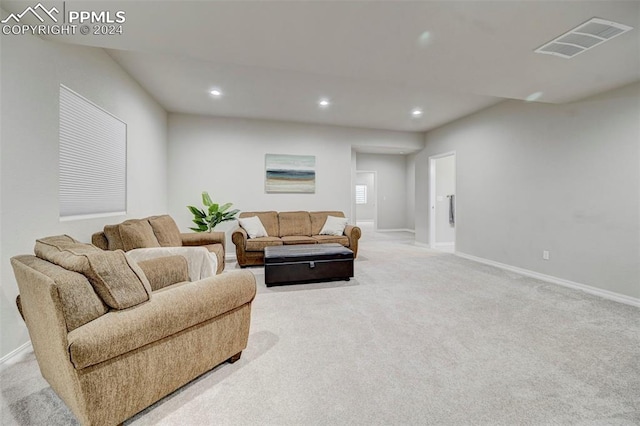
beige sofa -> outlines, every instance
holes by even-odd
[[[167,257],[133,264],[122,251],[103,251],[92,245],[80,243],[67,236],[58,236],[38,240],[35,251],[37,256],[21,255],[11,259],[20,292],[19,307],[27,325],[36,358],[43,376],[83,425],[112,425],[119,424],[220,363],[237,360],[247,344],[250,321],[251,304],[256,292],[254,275],[247,271],[234,271],[194,282],[187,282],[186,260],[181,256]]]
[[[140,219],[131,219],[115,225],[106,225],[103,231],[92,234],[92,244],[104,250],[122,250],[127,251],[138,248],[193,246],[203,246],[216,255],[217,261],[217,274],[221,273],[225,266],[225,232],[181,233],[174,220],[168,214]]]
[[[358,250],[358,241],[361,236],[361,231],[359,227],[351,225],[347,225],[342,236],[325,235],[319,235],[328,216],[345,217],[343,212],[337,211],[320,211],[316,212],[298,211],[285,212],[266,211],[262,212],[241,212],[239,218],[258,216],[269,236],[265,237],[250,238],[245,230],[241,227],[234,231],[232,235],[232,240],[236,248],[236,255],[238,263],[241,267],[259,265],[264,264],[264,248],[270,246],[297,244],[339,243],[352,250],[355,258]]]

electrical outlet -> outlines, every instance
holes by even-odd
[[[550,258],[550,252],[547,250],[543,250],[542,255],[543,260],[549,260]]]

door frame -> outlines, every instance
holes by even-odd
[[[435,213],[436,207],[436,160],[451,156],[454,156],[454,192],[456,195],[456,208],[457,206],[457,177],[458,173],[456,151],[449,151],[437,155],[429,156],[429,225],[429,246],[434,249],[436,248],[436,217]],[[457,237],[457,232],[455,232],[454,243],[454,247],[456,247]],[[457,207],[456,209],[456,231],[458,222]]]
[[[373,170],[356,170],[356,181],[357,179],[357,175],[361,173],[369,173],[373,174],[373,181],[374,183],[373,194],[367,194],[368,197],[373,196],[374,210],[373,226],[374,230],[377,230],[378,216],[378,207],[377,196],[378,184],[377,171]],[[355,220],[356,224],[358,219],[357,214],[357,205],[355,205],[356,210],[354,212]],[[354,183],[354,193],[355,191],[355,185],[358,183]],[[354,197],[354,205],[355,203],[355,195]]]

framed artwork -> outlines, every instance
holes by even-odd
[[[268,193],[315,193],[315,156],[292,155],[278,154],[265,154],[265,191]]]

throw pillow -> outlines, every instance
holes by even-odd
[[[119,224],[114,225],[105,225],[103,230],[108,242],[108,250],[116,250],[118,249],[123,250],[122,240],[120,236]]]
[[[182,240],[179,228],[171,216],[167,215],[163,215],[149,218],[149,222],[160,246],[165,247],[178,247],[182,246]]]
[[[331,216],[327,216],[325,223],[321,231],[320,230],[320,235],[326,235],[339,236],[343,235],[346,226],[349,220],[346,218]]]
[[[66,235],[40,239],[36,241],[35,252],[37,257],[72,271],[85,275],[100,298],[110,307],[116,309],[125,309],[146,301],[150,299],[151,287],[145,275],[135,262],[129,262],[122,250],[104,251],[92,245],[81,243]]]
[[[89,280],[98,294],[109,307],[116,309],[125,309],[150,300],[151,294],[151,287],[144,273],[136,263],[128,259],[122,250],[104,251],[100,253],[91,253],[86,255],[89,266],[83,273]]]
[[[128,251],[137,248],[160,247],[159,243],[148,220],[142,219],[144,220],[127,221],[119,225],[120,234],[124,251]]]
[[[263,225],[259,217],[255,216],[244,218],[239,218],[238,220],[242,228],[244,228],[250,238],[267,237],[268,234]]]

